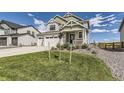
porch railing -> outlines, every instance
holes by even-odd
[[[81,46],[83,42],[83,40],[73,40],[73,44],[77,46]]]

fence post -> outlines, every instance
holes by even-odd
[[[115,49],[115,45],[113,41],[113,47],[111,48]]]
[[[48,46],[49,50],[48,49],[49,53],[49,62],[51,58],[51,56],[50,46],[50,42],[48,42]]]
[[[70,54],[69,61],[71,65],[72,59],[72,43],[70,46]]]
[[[121,48],[124,48],[124,42],[121,42]]]
[[[106,46],[106,42],[105,45],[105,50],[107,47]]]

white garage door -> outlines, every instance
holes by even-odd
[[[56,46],[59,42],[59,38],[57,37],[46,37],[44,41],[44,46],[48,46],[49,43],[50,45],[50,47],[56,47]]]
[[[50,44],[50,47],[56,47],[56,46],[59,42],[59,38],[54,36],[55,37],[45,37],[44,39],[42,38],[38,39],[38,46],[44,46],[48,47],[48,44]]]

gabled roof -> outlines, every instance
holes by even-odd
[[[32,27],[37,31],[40,33],[41,33],[38,29],[31,25],[27,25],[27,26],[20,27],[17,29],[24,29],[22,28]]]
[[[119,31],[120,32],[124,24],[124,17],[123,19],[120,26]]]
[[[2,21],[1,19],[0,24],[5,24],[11,28],[15,29],[19,29],[28,27],[32,27],[40,33],[42,33],[40,31],[33,26],[31,25],[23,26],[19,24],[14,23],[9,21],[3,20]],[[0,28],[3,28],[4,29],[1,25]]]
[[[54,23],[61,24],[55,20],[53,18],[51,19],[50,19],[48,23]]]
[[[65,18],[71,16],[72,16],[80,20],[81,21],[83,21],[83,19],[69,12],[67,13],[63,16]]]
[[[9,21],[3,20],[2,21],[1,19],[0,24],[5,24],[9,26],[11,28],[16,29],[24,26],[22,26],[22,25],[14,23]]]
[[[66,22],[68,21],[62,17],[58,15],[54,16],[56,17],[51,18],[48,22],[48,23],[52,20],[58,17],[59,18]]]
[[[87,28],[85,26],[80,23],[73,20],[71,20],[67,22],[61,29],[61,30],[65,27],[70,23],[73,22],[84,28]]]

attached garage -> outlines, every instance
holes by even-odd
[[[55,36],[50,35],[52,36],[48,35],[44,37],[39,37],[38,40],[38,46],[44,46],[48,47],[48,44],[50,44],[50,47],[57,47],[55,46],[59,43],[59,39],[58,36],[53,35]]]
[[[1,39],[0,37],[0,46],[7,46],[7,38],[6,37],[2,37]]]
[[[44,43],[45,41],[44,46],[48,46],[49,43],[51,47],[56,47],[56,46],[59,42],[59,38],[55,36],[49,36],[51,37],[47,36],[44,41]]]

